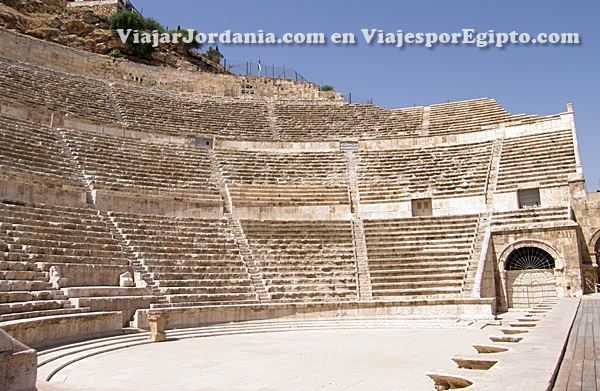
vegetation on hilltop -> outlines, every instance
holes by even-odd
[[[198,44],[162,45],[155,49],[150,45],[138,45],[124,44],[111,28],[118,26],[148,31],[167,31],[155,18],[144,18],[138,14],[127,12],[119,12],[113,15],[98,7],[65,7],[63,0],[0,0],[0,28],[4,28],[63,45],[100,54],[109,55],[115,58],[121,57],[151,65],[169,66],[189,70],[199,70],[216,73],[224,73],[224,69],[215,60],[216,56],[212,53],[206,55],[198,53]]]

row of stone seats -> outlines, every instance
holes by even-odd
[[[111,88],[125,123],[132,129],[148,132],[157,132],[175,135],[187,134],[191,133],[196,134],[217,135],[224,138],[254,140],[271,140],[272,136],[267,119],[267,107],[265,101],[203,97],[191,94],[180,94],[164,91],[130,87],[114,84]]]
[[[0,88],[2,92],[0,99],[6,103],[17,103],[22,106],[29,107],[39,107],[50,111],[75,115],[77,117],[105,123],[114,123],[118,122],[110,94],[105,83],[94,80],[53,71],[0,58]]]
[[[108,285],[119,286],[119,274],[131,270],[129,262],[118,241],[113,238],[108,228],[94,210],[34,204],[28,204],[12,201],[2,201],[0,205],[0,218],[2,233],[7,239],[7,250],[4,254],[4,260],[12,262],[24,262],[37,265],[41,270],[48,272],[52,266],[59,267],[63,277],[67,279],[67,286],[89,286]]]
[[[492,228],[497,229],[501,229],[518,226],[532,226],[532,224],[539,224],[561,222],[570,220],[569,211],[568,207],[562,207],[540,208],[531,208],[505,212],[495,212],[492,217]]]
[[[53,286],[49,281],[48,273],[39,265],[29,259],[29,255],[24,252],[24,248],[29,248],[27,244],[31,239],[38,246],[41,241],[36,241],[35,234],[38,229],[38,215],[27,213],[35,211],[35,207],[26,207],[6,202],[0,202],[0,230],[2,258],[0,262],[0,326],[19,320],[35,318],[68,315],[86,312],[87,308],[75,308],[62,291]]]
[[[3,174],[11,173],[41,179],[67,185],[80,187],[83,185],[77,179],[78,174],[74,166],[63,153],[59,139],[61,136],[48,127],[20,120],[0,114],[0,167]]]
[[[2,323],[22,319],[78,313],[86,311],[86,309],[74,307],[62,291],[54,288],[48,281],[48,275],[34,264],[30,262],[10,260],[4,257],[0,264],[0,328]],[[3,252],[8,249],[4,247]]]
[[[365,151],[358,154],[358,179],[361,203],[370,203],[393,202],[405,199],[410,199],[415,193],[430,192],[433,197],[439,198],[463,195],[474,195],[483,194],[491,157],[492,145],[489,141],[484,143],[379,151]]]
[[[308,301],[357,300],[357,282],[356,278],[357,268],[354,253],[351,223],[347,221],[259,221],[243,220],[242,226],[255,261],[259,263],[259,268],[272,301]]]
[[[442,135],[455,134],[476,131],[491,127],[504,122],[522,121],[528,119],[533,120],[537,118],[536,116],[524,116],[522,115],[512,116],[497,102],[493,99],[484,98],[473,100],[430,105],[429,124],[428,130],[430,135]]]
[[[273,112],[279,139],[289,141],[298,141],[310,139],[319,140],[337,140],[346,138],[359,139],[376,139],[397,138],[415,135],[422,122],[422,108],[416,108],[388,110],[371,105],[313,102],[290,102],[275,102]]]
[[[327,205],[348,204],[348,177],[345,158],[341,152],[289,153],[220,150],[215,153],[221,171],[225,179],[235,206],[276,206]]]
[[[382,139],[415,136],[421,131],[427,131],[432,135],[444,135],[475,131],[510,122],[528,123],[538,120],[537,116],[511,115],[493,99],[481,99],[428,106],[428,118],[424,121],[425,109],[421,107],[388,110],[371,105],[360,105],[331,102],[296,101],[268,103],[264,100],[205,97],[196,94],[176,93],[155,89],[135,88],[119,84],[110,85],[97,80],[75,76],[0,58],[0,86],[4,92],[2,98],[8,103],[16,103],[28,107],[41,107],[51,111],[65,113],[97,122],[114,124],[122,121],[132,129],[146,132],[178,135],[191,133],[198,134],[217,135],[224,138],[268,141],[274,138],[286,141],[357,139]]]
[[[216,305],[238,303],[255,303],[258,299],[252,287],[248,271],[226,220],[182,218],[148,215],[138,215],[110,212],[110,216],[125,239],[128,246],[151,276],[160,290],[165,296],[168,302],[167,306]]]
[[[441,297],[460,294],[464,281],[476,232],[478,215],[466,215],[464,216],[424,217],[387,220],[365,220],[364,225],[373,298]]]
[[[507,139],[503,144],[498,177],[497,190],[502,191],[510,191],[516,189],[518,185],[527,182],[536,182],[542,187],[547,187],[565,185],[568,180],[569,174],[576,172],[576,160],[572,134],[570,130],[561,131],[536,135]]]
[[[211,164],[205,149],[189,146],[167,145],[151,143],[129,138],[98,135],[79,131],[64,130],[65,138],[74,158],[93,188],[127,192],[137,191],[171,197],[181,197],[208,205],[221,205],[221,197],[213,179]]]

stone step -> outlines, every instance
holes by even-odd
[[[25,281],[23,280],[31,281],[44,282],[48,281],[48,277],[46,273],[41,271],[0,271],[0,280],[16,280]]]
[[[146,296],[152,294],[152,289],[147,287],[145,288],[129,287],[107,286],[91,286],[89,287],[78,287],[62,288],[63,293],[70,298],[79,298],[102,297],[132,296]]]
[[[52,285],[48,282],[43,281],[27,280],[14,280],[0,279],[0,292],[23,291],[40,291],[45,290],[52,289]]]
[[[390,282],[372,283],[372,290],[380,292],[389,290],[410,289],[417,289],[450,288],[458,288],[462,287],[463,283],[463,279],[449,280],[437,280],[421,281],[415,282],[411,281],[395,282]]]
[[[0,303],[0,315],[7,314],[25,312],[39,311],[61,309],[65,307],[65,305],[70,304],[67,300],[38,300],[36,301],[28,301],[8,303]]]
[[[4,260],[0,262],[0,272],[5,271],[37,271],[36,266],[28,262],[20,261],[12,261]]]
[[[8,303],[23,302],[43,300],[62,300],[66,297],[64,295],[61,291],[51,290],[47,290],[43,291],[14,291],[0,292],[0,303]]]
[[[191,302],[200,303],[207,303],[217,301],[226,302],[230,302],[250,300],[256,300],[256,295],[253,293],[220,293],[216,294],[187,294],[169,295],[165,295],[166,299],[171,303]]]
[[[414,296],[426,296],[430,295],[432,296],[448,294],[459,294],[461,290],[455,287],[441,287],[433,288],[421,287],[416,288],[394,289],[378,290],[373,289],[373,297],[391,297]]]
[[[199,279],[183,279],[181,280],[156,280],[156,286],[160,288],[165,288],[172,287],[176,288],[185,287],[207,287],[214,286],[216,287],[228,285],[237,286],[251,286],[251,281],[244,279]]]
[[[215,295],[226,294],[247,293],[251,290],[250,285],[241,286],[237,286],[230,284],[222,286],[208,286],[186,287],[171,287],[161,288],[162,293],[167,296],[176,295]]]
[[[46,310],[42,310],[27,312],[19,312],[0,315],[0,322],[1,322],[19,319],[25,319],[38,317],[53,316],[78,313],[88,312],[90,308],[60,308],[62,309]]]

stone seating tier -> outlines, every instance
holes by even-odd
[[[215,153],[221,171],[228,187],[234,206],[291,206],[314,205],[333,205],[348,204],[348,177],[345,158],[342,153],[336,152],[320,153],[274,153],[227,150],[220,150]]]
[[[167,302],[163,305],[219,305],[227,303],[256,302],[257,298],[252,286],[249,274],[226,220],[181,218],[163,216],[137,215],[110,212],[109,214],[131,250],[146,270],[152,277],[161,293],[165,295]]]
[[[2,201],[0,205],[0,227],[6,241],[5,261],[33,264],[41,271],[49,271],[52,266],[58,267],[70,286],[85,285],[117,285],[119,273],[130,270],[129,261],[120,244],[112,235],[106,225],[94,210]]]
[[[422,119],[422,108],[413,108],[388,110],[368,105],[329,104],[306,102],[302,103],[294,102],[279,102],[274,104],[273,110],[278,136],[281,140],[287,141],[316,140],[337,140],[346,138],[357,139],[381,139],[414,136],[421,125]]]
[[[218,135],[224,138],[241,139],[271,140],[272,136],[267,119],[267,106],[264,100],[246,101],[238,99],[216,99],[186,94],[180,94],[163,91],[128,87],[116,84],[111,86],[116,101],[125,122],[130,129],[151,133],[156,132],[174,135],[191,134]]]
[[[270,102],[260,99],[220,98],[109,83],[89,78],[84,78],[0,58],[0,86],[5,93],[1,98],[4,103],[71,115],[89,121],[113,126],[117,124],[129,130],[155,134],[178,136],[198,134],[234,140],[271,141],[337,141],[341,139],[359,139],[364,140],[415,137],[421,135],[451,135],[482,130],[502,124],[526,124],[541,120],[538,116],[511,115],[495,101],[488,98],[418,107],[388,110],[371,105],[362,105],[317,101],[284,101]]]
[[[53,112],[71,114],[84,119],[105,123],[118,123],[118,118],[114,111],[111,95],[105,83],[86,78],[79,77],[29,65],[13,62],[0,58],[0,88],[3,92],[0,98],[5,103],[15,102],[24,107],[37,107]]]
[[[550,224],[558,222],[564,222],[570,220],[568,209],[568,207],[555,207],[551,208],[529,208],[516,211],[504,212],[497,212],[492,215],[492,229],[503,229],[516,226],[530,226],[534,224]]]
[[[537,183],[543,187],[566,185],[570,174],[576,172],[576,162],[572,134],[570,130],[561,131],[505,140],[503,145],[498,176],[497,191],[512,191],[520,184],[531,182]]]
[[[437,198],[452,197],[463,195],[483,195],[492,151],[492,144],[487,142],[474,144],[464,144],[452,146],[432,147],[384,151],[367,151],[358,153],[358,180],[361,202],[368,203],[394,202],[413,198],[413,193],[431,192],[432,196]]]
[[[243,220],[242,225],[255,261],[259,263],[259,268],[272,300],[279,301],[293,301],[353,300],[357,298],[356,264],[354,253],[351,224],[347,221],[310,221],[306,222],[292,221],[255,221]]]
[[[31,175],[72,186],[80,187],[83,185],[77,180],[78,174],[74,166],[65,156],[62,150],[58,134],[48,127],[16,119],[0,114],[0,173],[11,173]]]
[[[365,220],[364,224],[369,268],[373,298],[443,297],[460,295],[463,286],[475,236],[478,216],[473,214],[465,216],[439,217],[427,217],[387,220]]]
[[[105,189],[120,191],[138,190],[165,195],[184,196],[206,204],[221,205],[221,198],[214,182],[210,162],[205,149],[186,146],[164,145],[149,143],[129,138],[101,136],[77,131],[63,131],[75,160],[94,189]]]

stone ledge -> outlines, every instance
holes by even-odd
[[[35,386],[37,371],[37,354],[35,350],[31,349],[10,336],[5,332],[0,329],[0,388],[2,391],[19,390],[35,390]]]
[[[136,328],[149,329],[148,315],[155,313],[165,313],[168,317],[166,328],[185,328],[240,321],[293,318],[306,320],[324,317],[330,318],[339,317],[363,317],[367,318],[396,316],[401,317],[432,318],[438,319],[443,318],[462,320],[477,320],[486,321],[494,319],[494,299],[435,299],[361,302],[353,301],[338,302],[286,303],[279,303],[255,305],[198,306],[142,310],[136,311],[133,324]]]
[[[36,348],[62,344],[80,339],[97,338],[104,336],[120,334],[122,326],[122,313],[118,311],[113,312],[97,312],[46,317],[14,320],[0,323],[0,328],[21,342],[31,347]]]

